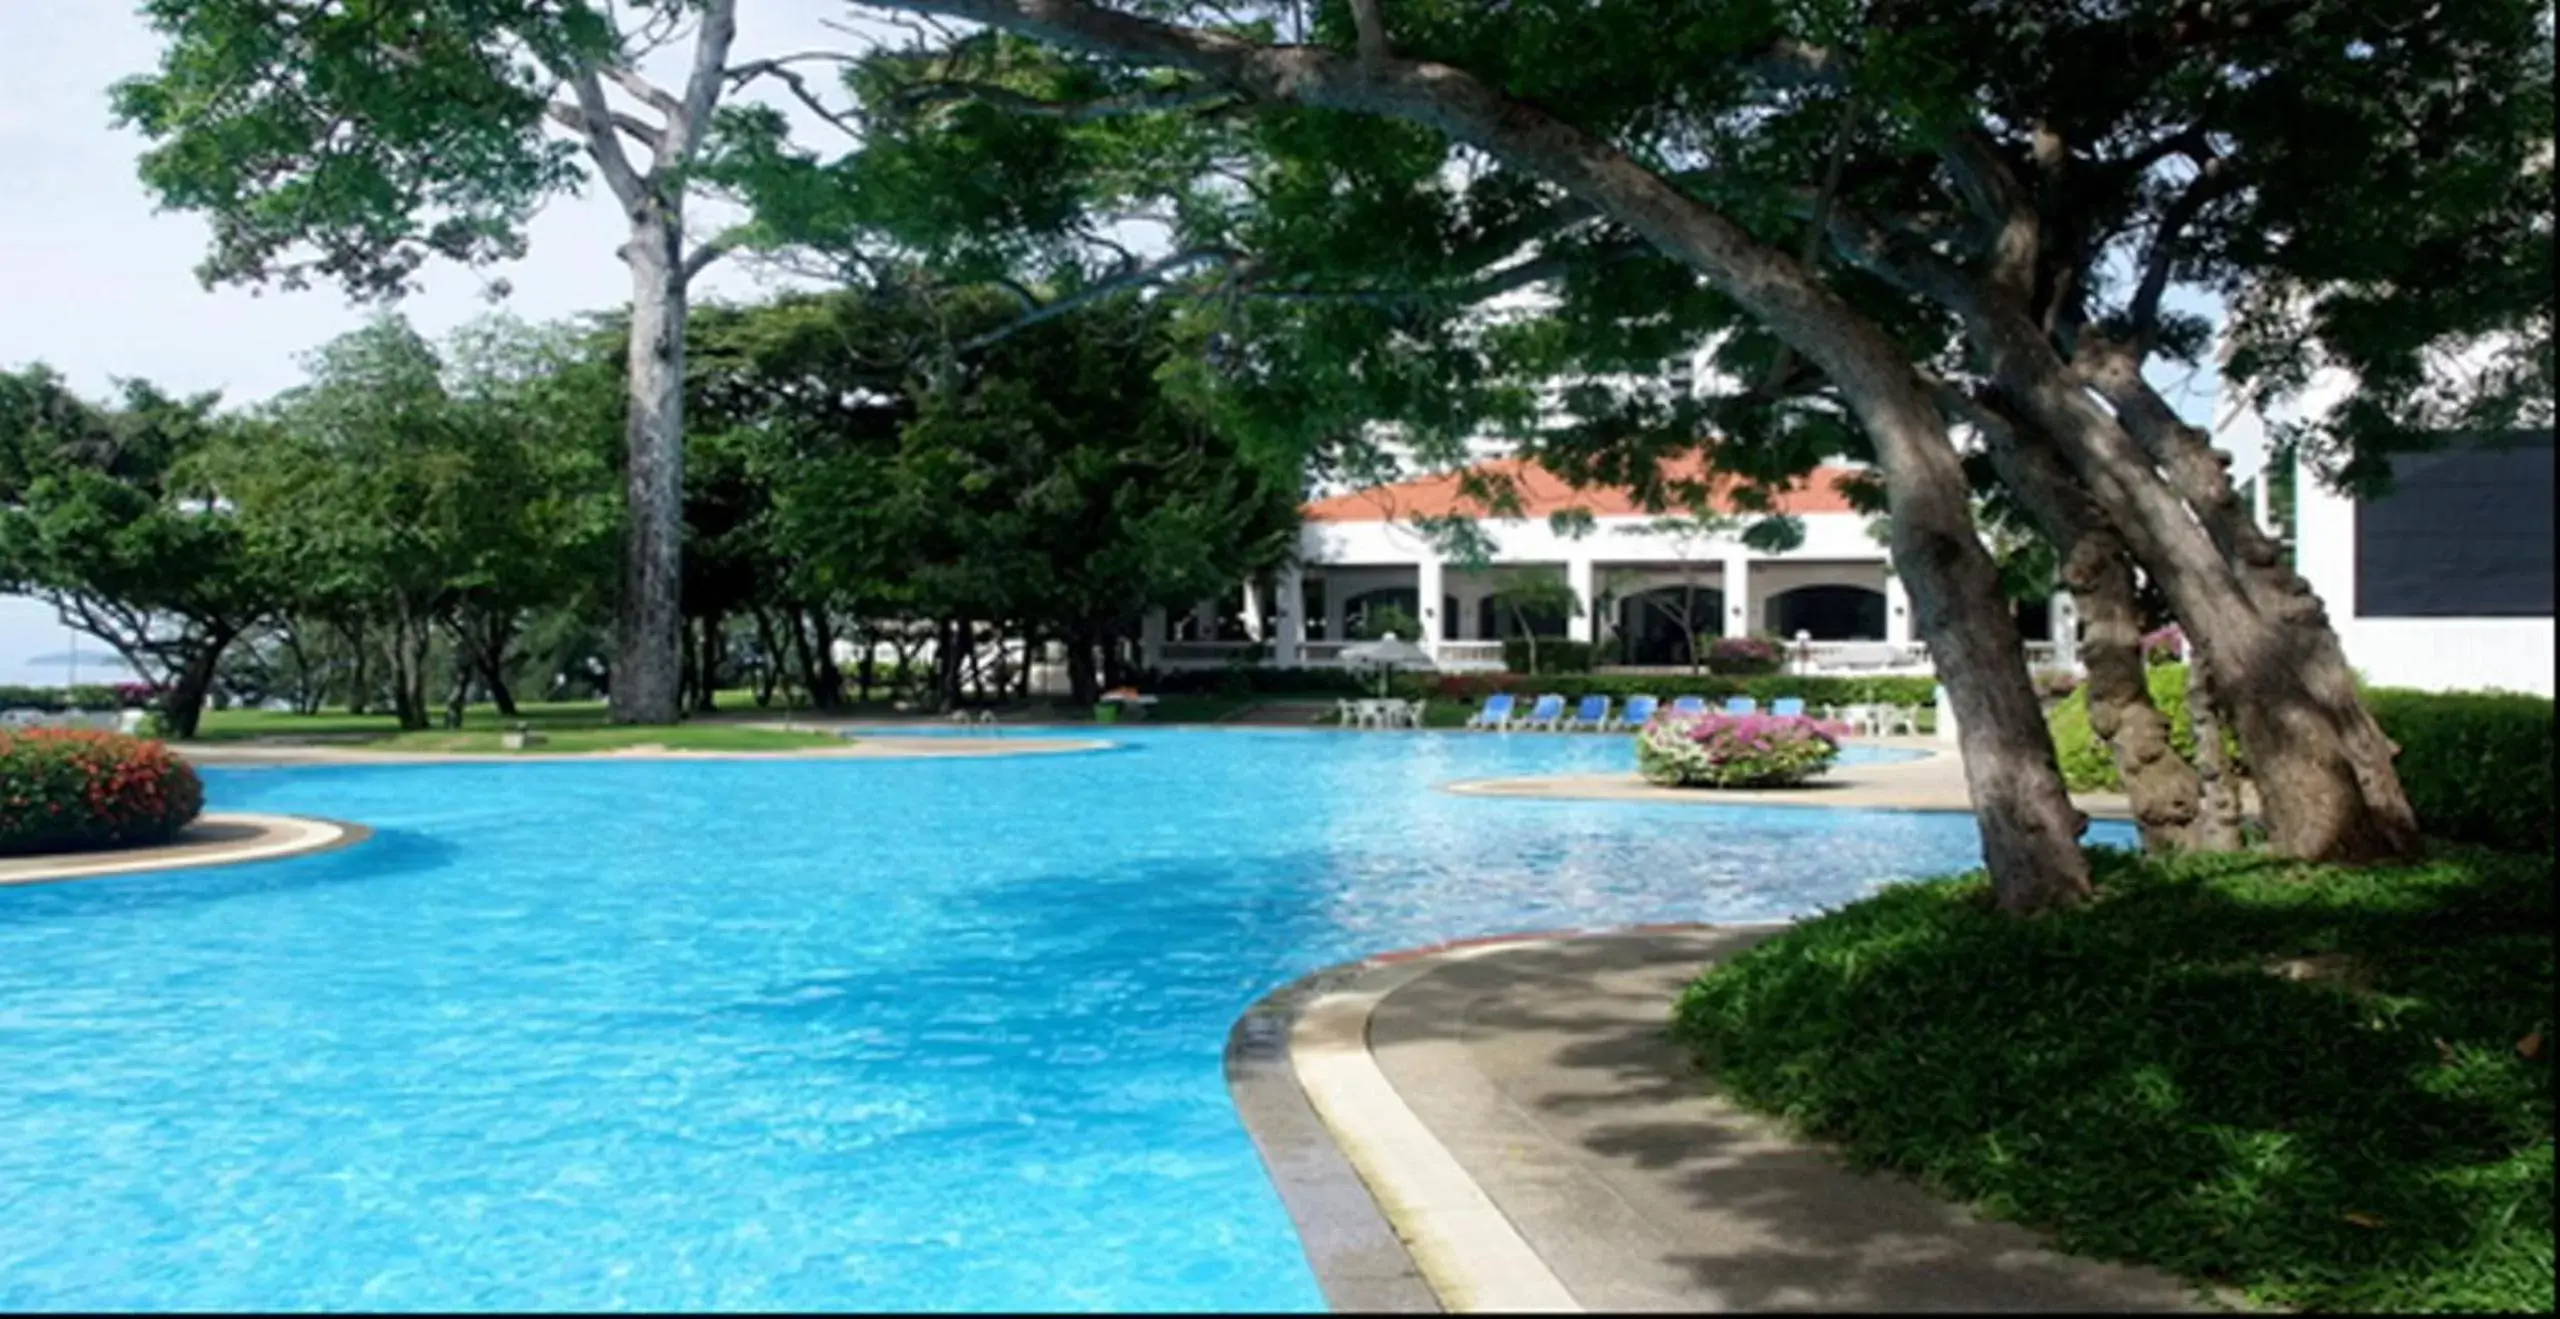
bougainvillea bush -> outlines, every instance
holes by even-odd
[[[1784,653],[1778,642],[1758,637],[1726,637],[1712,642],[1704,659],[1705,666],[1713,673],[1735,675],[1774,673],[1783,663]]]
[[[1647,724],[1636,736],[1639,770],[1648,781],[1667,786],[1742,788],[1796,785],[1826,771],[1838,756],[1844,728],[1803,716],[1705,714],[1694,716],[1662,716]]]
[[[0,856],[165,842],[196,817],[202,808],[202,785],[193,768],[161,743],[112,733],[80,730],[0,731]]]

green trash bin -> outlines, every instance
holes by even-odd
[[[1094,706],[1094,721],[1103,724],[1114,724],[1119,721],[1120,710],[1118,704],[1113,702],[1102,702]]]

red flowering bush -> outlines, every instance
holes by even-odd
[[[202,809],[202,785],[193,768],[160,742],[105,732],[78,730],[0,731],[0,856],[165,842],[196,817]]]
[[[1777,642],[1758,637],[1728,637],[1715,640],[1704,657],[1705,666],[1713,673],[1739,675],[1775,673],[1782,664],[1785,654]]]

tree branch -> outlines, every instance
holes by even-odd
[[[2236,176],[2226,169],[2220,156],[2208,156],[2196,177],[2160,215],[2145,259],[2143,273],[2128,309],[2130,345],[2138,360],[2149,355],[2157,338],[2159,309],[2179,254],[2179,246],[2185,231],[2209,203],[2233,190]]]
[[[1175,110],[1231,100],[1234,94],[1217,86],[1151,90],[1084,101],[1049,101],[991,84],[955,81],[920,83],[902,91],[897,102],[911,109],[946,101],[977,100],[1013,114],[1078,122],[1090,122],[1123,115]]]
[[[669,110],[669,133],[658,157],[661,164],[689,162],[700,142],[724,82],[724,73],[736,33],[736,0],[706,0],[695,44],[694,57],[680,110]]]
[[[682,112],[681,101],[658,87],[628,65],[616,63],[599,66],[599,73],[645,104],[665,115],[672,117]]]
[[[1995,286],[2025,303],[2032,299],[2038,262],[2041,226],[2034,198],[1996,146],[1970,128],[1945,135],[1938,144],[1940,156],[1949,167],[1965,199],[1992,234],[1990,275]]]
[[[1063,316],[1085,305],[1117,293],[1159,282],[1178,272],[1202,265],[1239,263],[1241,254],[1222,248],[1190,249],[1119,273],[1046,303],[1038,303],[1027,288],[1013,281],[997,281],[1031,306],[1025,315],[955,345],[959,352],[975,351],[1041,323]]]
[[[760,76],[768,76],[781,80],[795,98],[815,115],[859,143],[864,137],[862,131],[848,116],[827,106],[811,88],[805,76],[786,66],[790,59],[781,60],[755,61],[729,69],[723,74],[734,83],[742,85]]]
[[[611,127],[631,137],[654,153],[658,147],[661,136],[659,131],[632,117],[616,112],[611,112]],[[591,131],[590,122],[583,111],[576,105],[552,101],[546,107],[547,114],[553,121],[583,135]]]
[[[571,72],[568,81],[577,99],[590,154],[611,189],[627,208],[638,208],[651,197],[649,183],[632,164],[617,135],[610,127],[614,117],[594,68],[581,67]],[[663,140],[657,148],[663,150]]]

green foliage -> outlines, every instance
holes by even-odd
[[[38,596],[64,616],[148,667],[143,676],[170,695],[166,709],[181,733],[191,729],[223,649],[275,603],[284,565],[258,552],[197,470],[202,454],[239,436],[241,422],[215,414],[215,397],[172,398],[142,381],[127,381],[117,402],[102,406],[77,398],[45,367],[0,376],[0,589]]]
[[[60,852],[102,847],[148,845],[167,841],[201,812],[202,787],[193,769],[161,743],[105,732],[39,729],[31,732],[0,732],[0,855]]]
[[[2554,845],[2554,704],[2550,699],[2523,694],[2469,692],[2435,693],[2396,689],[2368,689],[2362,697],[2383,730],[2401,748],[2394,764],[2423,827],[2433,835],[2518,851],[2549,853]]]
[[[2318,868],[2244,854],[2153,864],[2104,850],[2093,853],[2098,901],[2026,922],[1997,913],[1979,876],[1900,886],[1792,928],[1708,971],[1680,998],[1674,1028],[1730,1096],[1836,1146],[1858,1167],[1900,1172],[1991,1214],[2051,1230],[2073,1252],[2147,1263],[2244,1290],[2258,1302],[2313,1311],[2548,1311],[2553,1307],[2552,878],[2551,856],[2453,851],[2423,866],[2391,869]]]
[[[1408,641],[1419,641],[1424,635],[1423,625],[1408,612],[1391,603],[1370,608],[1346,630],[1357,640],[1378,640],[1392,635]]]
[[[1594,644],[1555,638],[1541,638],[1536,641],[1533,653],[1530,641],[1526,637],[1514,636],[1502,640],[1504,669],[1516,674],[1588,674],[1594,666],[1596,650]]]
[[[0,709],[28,709],[50,712],[58,712],[76,709],[90,711],[122,709],[128,702],[117,688],[97,683],[68,687],[40,687],[0,685]]]
[[[431,255],[479,264],[522,255],[524,222],[543,199],[578,182],[571,149],[542,136],[554,71],[600,49],[607,36],[601,18],[583,4],[557,6],[522,0],[385,0],[354,6],[305,0],[150,0],[143,13],[166,43],[155,71],[120,82],[112,92],[115,117],[154,144],[142,157],[141,177],[164,205],[210,215],[214,245],[200,272],[207,282],[280,279],[290,287],[318,278],[338,281],[359,295],[398,293]]]

